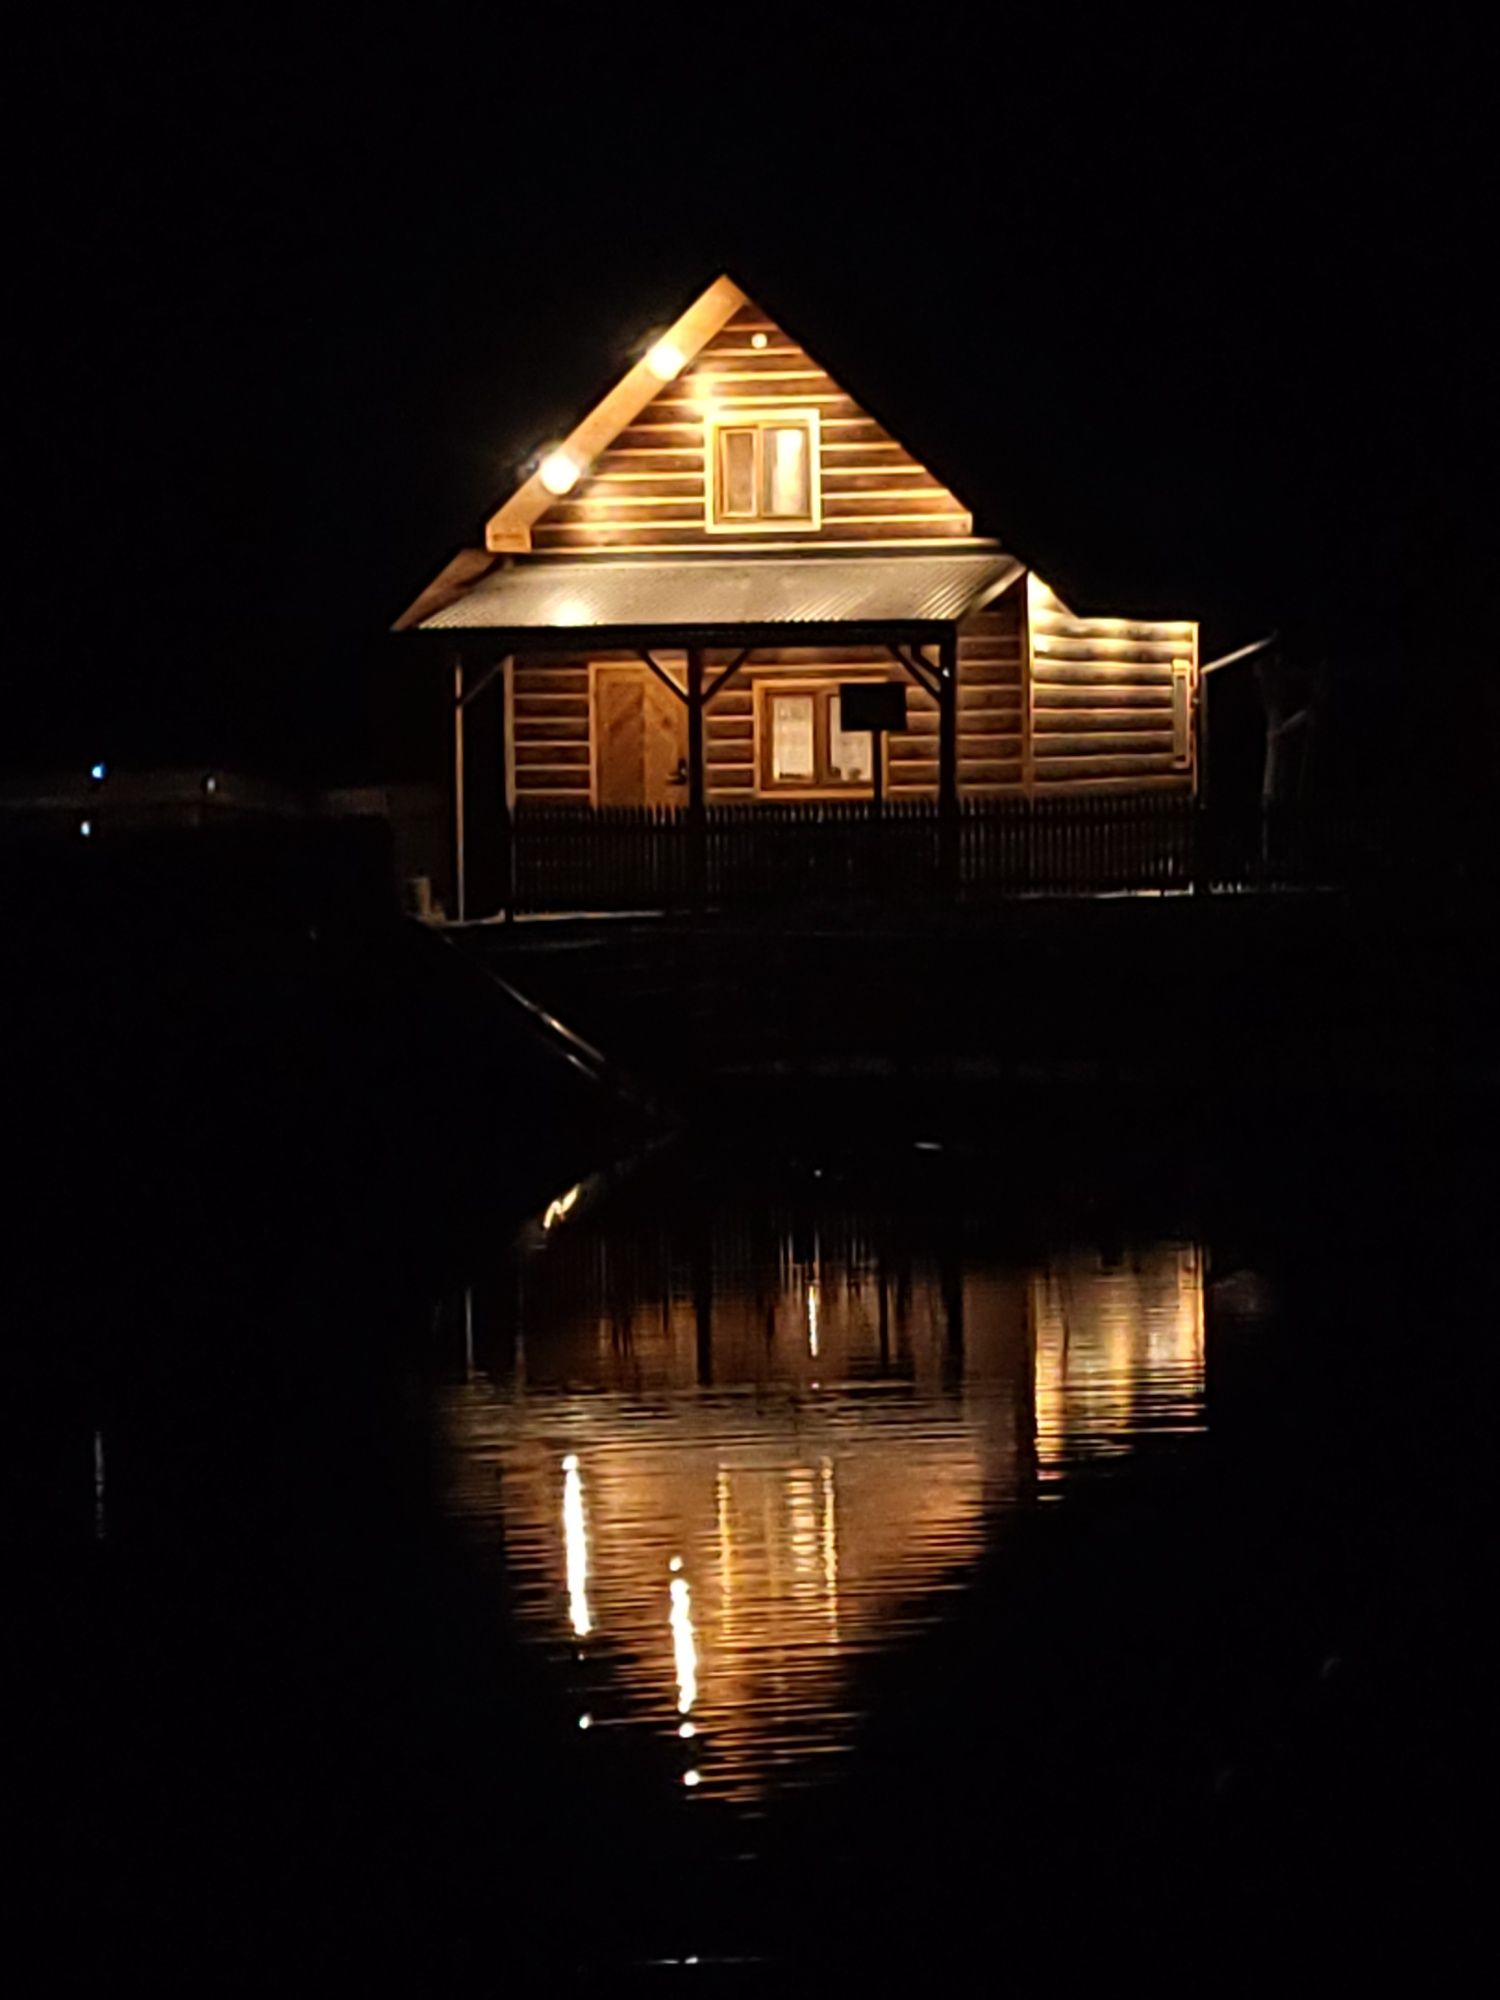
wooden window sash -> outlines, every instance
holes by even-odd
[[[821,530],[822,518],[819,466],[821,426],[817,410],[773,408],[711,412],[706,419],[705,446],[709,461],[707,485],[710,503],[706,525],[710,532],[763,532]],[[768,508],[770,475],[767,432],[792,431],[801,435],[804,511],[797,513],[771,513]],[[730,511],[728,504],[727,440],[746,433],[752,438],[753,512]]]
[[[758,790],[761,795],[819,797],[869,796],[873,788],[873,775],[860,779],[847,779],[833,775],[831,739],[832,707],[838,696],[838,683],[815,682],[783,687],[758,686],[757,746]],[[814,775],[805,779],[781,779],[774,774],[774,702],[779,699],[810,698],[813,702]],[[879,750],[871,744],[871,762]],[[858,675],[854,678],[885,678],[869,675]]]

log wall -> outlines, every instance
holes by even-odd
[[[819,530],[789,528],[744,537],[762,548],[773,539],[829,546],[872,543],[919,545],[972,535],[972,520],[962,503],[829,376],[800,345],[749,303],[602,453],[572,493],[553,502],[531,530],[531,547],[541,553],[728,548],[738,540],[732,532],[710,534],[706,527],[705,410],[815,409],[820,418],[822,519]]]

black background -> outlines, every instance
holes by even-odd
[[[13,298],[25,340],[13,384],[21,577],[12,612],[6,765],[202,760],[327,779],[392,773],[427,754],[394,692],[423,671],[386,628],[513,483],[518,464],[621,372],[637,342],[726,267],[971,501],[979,520],[1085,609],[1202,616],[1208,655],[1278,626],[1337,665],[1344,733],[1372,774],[1388,774],[1393,741],[1444,784],[1483,744],[1496,594],[1486,520],[1489,375],[1481,315],[1492,233],[1487,54],[1446,19],[1338,6],[1301,19],[1259,10],[988,10],[768,17],[636,9],[603,19],[512,10],[317,19],[257,11],[69,16],[34,37],[14,69]],[[1413,724],[1413,706],[1440,690],[1437,728]]]

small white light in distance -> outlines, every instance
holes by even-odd
[[[90,773],[91,779],[96,782],[102,782],[107,775],[107,766],[102,762],[98,762],[91,766]]]
[[[689,1721],[685,1721],[679,1725],[678,1732],[679,1737],[684,1740],[690,1740],[696,1736],[697,1730],[696,1725]]]
[[[683,1774],[682,1783],[689,1788],[695,1788],[701,1783],[701,1773],[695,1769],[690,1769]]]
[[[546,455],[539,465],[539,477],[546,490],[556,496],[565,495],[577,483],[581,469],[577,463],[566,451],[556,450]]]
[[[680,1555],[674,1555],[669,1560],[669,1570],[674,1573],[681,1571],[683,1567],[683,1560]]]
[[[585,1712],[578,1717],[578,1727],[580,1730],[587,1731],[593,1726],[593,1719],[590,1713]]]
[[[82,837],[87,838],[92,836],[93,829],[91,820],[86,818],[81,821],[79,830]]]
[[[685,366],[686,358],[679,347],[669,340],[663,339],[654,344],[645,357],[648,368],[662,382],[672,381]]]

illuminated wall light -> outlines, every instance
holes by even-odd
[[[757,332],[751,335],[751,347],[757,350],[763,350],[767,347],[768,336],[763,332]]]
[[[82,837],[87,838],[91,837],[93,832],[92,821],[86,818],[80,822],[79,830]]]
[[[589,1713],[585,1712],[578,1717],[578,1728],[582,1731],[586,1731],[592,1728],[593,1724],[593,1716]]]
[[[685,1740],[691,1740],[696,1737],[697,1731],[696,1725],[690,1721],[685,1721],[680,1724],[677,1732],[680,1739]]]
[[[686,364],[686,358],[681,349],[670,340],[664,339],[654,344],[645,357],[648,368],[659,380],[666,382],[674,380]]]
[[[682,1783],[690,1789],[697,1787],[701,1782],[701,1773],[696,1769],[690,1769],[683,1774]]]
[[[541,482],[547,491],[556,496],[562,496],[572,490],[581,475],[581,467],[566,451],[557,450],[547,454],[541,461],[538,471]]]

